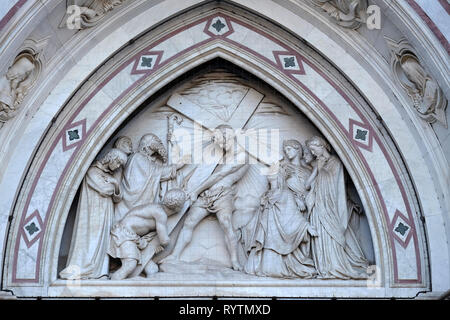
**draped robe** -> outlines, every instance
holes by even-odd
[[[316,273],[314,268],[312,259],[308,256],[309,250],[309,235],[307,231],[308,224],[297,206],[294,193],[280,178],[278,187],[265,193],[262,198],[261,205],[258,211],[250,221],[247,229],[253,231],[249,238],[251,239],[250,245],[247,249],[248,254],[248,258],[244,269],[246,273],[264,276],[287,278],[299,277],[306,278],[312,278]]]
[[[108,178],[113,177],[112,173],[107,167],[99,162],[97,162],[90,167],[83,181],[81,190],[80,199],[78,204],[71,245],[69,253],[67,267],[60,272],[60,276],[65,279],[95,279],[109,274],[109,259],[107,253],[109,242],[110,231],[113,223],[114,213],[114,205],[113,201],[120,201],[121,194],[115,194],[115,188],[113,184],[108,182]]]
[[[355,234],[348,224],[350,217],[350,213],[347,206],[347,201],[345,184],[344,179],[344,169],[342,164],[336,156],[332,155],[318,172],[307,198],[307,204],[310,214],[310,222],[317,230],[318,236],[312,238],[312,244],[311,249],[314,262],[320,278],[360,279],[367,278],[367,268],[368,264],[358,243]]]
[[[121,185],[123,200],[116,205],[115,218],[115,222],[119,221],[125,216],[128,211],[137,206],[155,202],[159,200],[160,192],[160,182],[169,180],[176,177],[176,165],[164,165],[159,163],[154,159],[150,158],[139,152],[137,152],[130,156],[129,160],[123,174]]]

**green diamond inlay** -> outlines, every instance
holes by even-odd
[[[152,64],[153,58],[149,57],[142,57],[141,65],[142,67],[146,67],[151,68],[152,66]]]
[[[219,32],[225,27],[227,26],[221,22],[220,19],[217,19],[215,23],[211,26],[217,30],[217,32]]]
[[[409,227],[400,222],[395,229],[395,231],[399,233],[403,236],[404,236],[406,232],[409,228]]]
[[[70,141],[80,139],[80,138],[79,134],[78,129],[74,129],[76,130],[70,130],[68,131],[69,139]]]
[[[286,68],[291,67],[295,67],[296,65],[295,61],[295,57],[287,57],[285,58],[284,59],[284,67]]]

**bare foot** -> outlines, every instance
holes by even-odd
[[[242,266],[236,261],[232,261],[232,266],[233,270],[238,271],[242,271]]]

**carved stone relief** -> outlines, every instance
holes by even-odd
[[[391,50],[391,68],[394,76],[398,84],[405,90],[412,101],[413,107],[419,117],[430,123],[439,122],[447,127],[447,121],[445,112],[447,105],[447,100],[437,82],[426,71],[421,64],[412,46],[404,38],[397,42],[389,38],[385,37],[388,44]]]
[[[312,0],[315,5],[318,6],[327,13],[334,22],[343,27],[351,29],[355,29],[359,28],[366,18],[367,0]]]
[[[14,61],[7,71],[0,79],[0,130],[7,121],[15,116],[19,110],[19,107],[30,89],[35,83],[41,68],[41,62],[39,58],[39,52],[29,48],[21,51],[14,60]]]
[[[67,268],[60,272],[60,276],[67,279],[78,278],[82,279],[99,278],[109,275],[109,259],[107,253],[109,245],[110,234],[114,217],[114,202],[120,202],[123,196],[119,181],[114,176],[114,171],[126,164],[127,160],[127,154],[118,149],[112,149],[101,159],[93,164],[89,169],[83,182],[81,194],[78,206],[74,232],[69,255]]]
[[[118,280],[127,279],[162,278],[166,275],[202,274],[213,277],[245,278],[366,279],[369,262],[362,249],[351,221],[354,214],[363,214],[348,196],[344,166],[321,135],[300,112],[272,93],[268,93],[227,71],[217,70],[198,77],[176,90],[164,103],[141,112],[119,133],[110,150],[108,146],[88,171],[82,185],[66,268],[58,274],[64,279],[98,279],[102,277]]]

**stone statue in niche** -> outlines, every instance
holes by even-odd
[[[158,235],[160,246],[155,249],[151,250],[150,256],[146,257],[148,261],[145,265],[144,271],[147,277],[159,271],[157,266],[151,259],[153,255],[163,250],[163,248],[169,244],[169,237],[167,229],[167,217],[180,211],[186,201],[186,196],[183,190],[174,188],[169,190],[165,195],[162,203],[150,203],[138,206],[130,210],[114,227],[111,232],[111,242],[108,253],[112,258],[120,258],[122,264],[119,270],[112,274],[111,280],[121,280],[127,278],[136,268],[138,264],[144,264],[141,257],[141,250],[145,249],[154,238]]]
[[[228,160],[224,160],[224,164],[219,164],[213,174],[190,194],[191,208],[188,213],[172,254],[163,261],[166,263],[179,260],[180,255],[185,247],[190,243],[195,227],[207,216],[212,213],[215,214],[225,234],[227,247],[231,257],[232,266],[234,270],[241,270],[242,266],[239,263],[237,255],[237,239],[232,224],[232,218],[234,195],[233,185],[245,174],[248,169],[248,165],[244,163],[226,164]],[[223,157],[226,158],[231,155],[239,157],[243,155],[236,155],[231,148],[236,144],[234,142],[235,138],[233,128],[227,125],[221,125],[216,128],[217,130],[213,138],[213,142],[217,144],[223,151]]]
[[[0,129],[4,123],[15,116],[17,112],[17,108],[22,102],[26,94],[28,87],[26,83],[35,69],[35,65],[29,56],[23,56],[18,58],[8,70],[4,76],[0,78]]]
[[[419,117],[430,123],[439,122],[447,127],[447,121],[445,112],[447,105],[447,100],[438,84],[424,69],[420,63],[411,45],[404,38],[397,42],[389,38],[385,38],[391,50],[391,65],[392,71],[397,82],[404,88],[411,99],[414,109]]]
[[[244,269],[246,273],[262,276],[289,278],[314,278],[316,272],[310,252],[310,238],[317,235],[316,231],[307,220],[305,198],[306,192],[305,183],[311,171],[305,166],[306,162],[302,160],[303,153],[301,144],[296,140],[287,140],[283,142],[284,158],[281,163],[281,168],[275,173],[268,176],[269,189],[262,197],[260,207],[247,227],[251,235],[247,237],[251,240],[248,249],[248,258]]]
[[[125,165],[128,156],[122,151],[118,149],[112,149],[101,159],[93,164],[89,169],[82,183],[80,198],[78,205],[71,245],[66,268],[60,272],[60,277],[64,279],[96,279],[109,275],[109,259],[107,254],[107,250],[109,245],[110,231],[113,224],[114,214],[114,202],[120,201],[122,197],[119,181],[114,177],[114,171]]]
[[[445,109],[447,105],[447,101],[436,81],[431,78],[424,70],[415,57],[411,56],[405,56],[401,58],[400,63],[402,69],[406,77],[414,86],[407,86],[408,90],[408,94],[412,97],[414,107],[421,117],[425,119],[437,120],[443,124],[446,125]]]
[[[66,27],[70,29],[86,29],[94,26],[99,23],[106,14],[111,11],[116,7],[120,5],[127,0],[69,0],[67,3],[67,12],[62,21],[59,28]]]
[[[347,198],[344,180],[344,166],[338,158],[330,153],[330,145],[323,139],[315,135],[307,141],[307,146],[316,158],[313,171],[306,183],[306,189],[310,189],[306,200],[309,213],[309,221],[317,231],[317,236],[312,238],[311,245],[312,256],[319,278],[362,279],[367,278],[367,271],[368,263],[349,224],[351,212],[347,205]]]
[[[320,7],[339,25],[346,28],[352,29],[356,29],[360,27],[363,22],[364,22],[367,8],[367,0],[313,0],[314,4]]]

